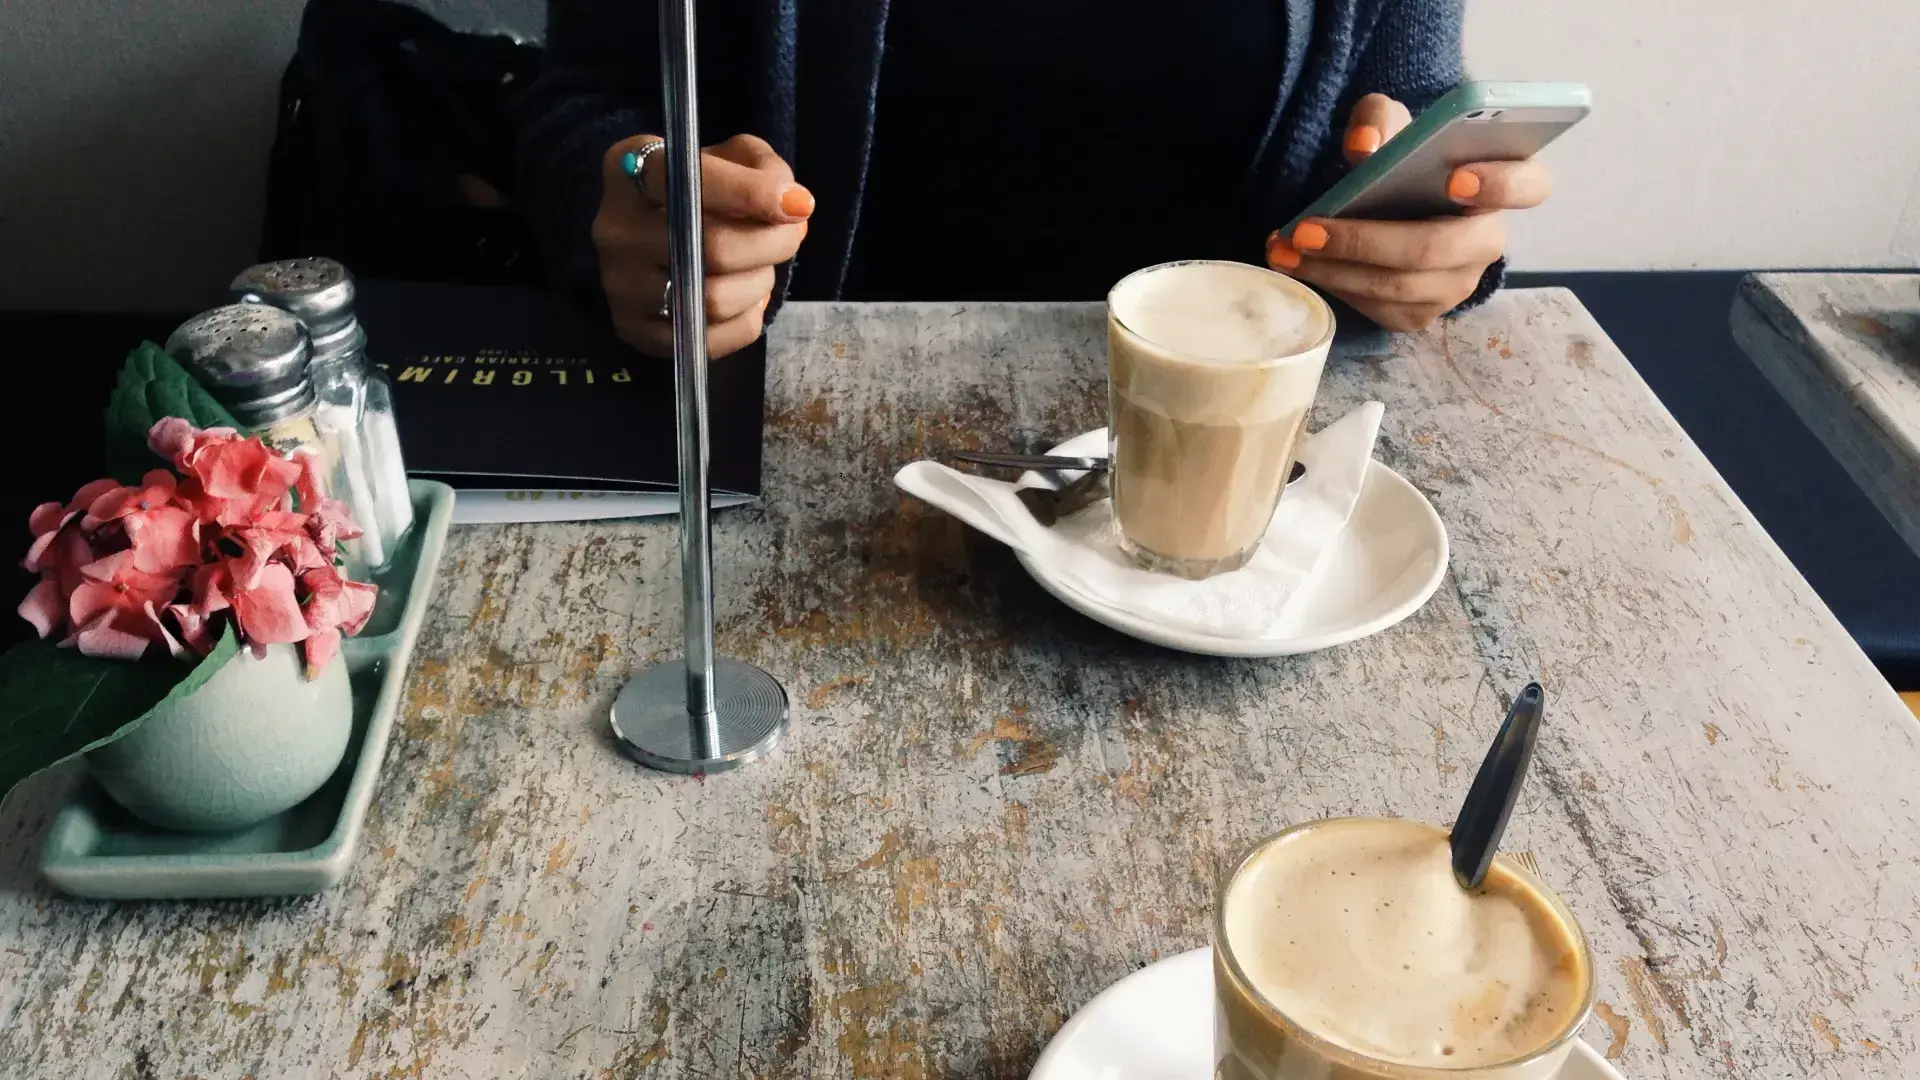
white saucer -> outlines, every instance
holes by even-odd
[[[1029,1075],[1028,1080],[1211,1080],[1213,1073],[1213,995],[1211,949],[1201,948],[1159,961],[1116,982],[1081,1009],[1055,1035]],[[1586,1042],[1576,1038],[1573,1049],[1554,1080],[1625,1080]]]
[[[1439,515],[1420,491],[1378,460],[1372,461],[1351,519],[1324,558],[1324,563],[1289,605],[1278,634],[1255,638],[1221,637],[1158,624],[1086,596],[1022,553],[1015,553],[1022,566],[1050,594],[1087,617],[1138,639],[1180,651],[1231,657],[1270,657],[1310,652],[1349,642],[1391,627],[1417,611],[1434,593],[1444,576],[1448,561],[1448,539]],[[1107,455],[1107,430],[1102,428],[1071,438],[1048,452],[1061,455]]]

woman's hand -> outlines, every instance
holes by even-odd
[[[1275,232],[1267,241],[1267,261],[1272,268],[1324,289],[1389,330],[1421,330],[1474,294],[1487,267],[1503,255],[1507,240],[1501,210],[1530,208],[1543,202],[1551,190],[1550,174],[1543,162],[1531,161],[1470,163],[1454,170],[1447,183],[1447,196],[1463,208],[1462,214],[1419,221],[1382,221],[1310,218],[1298,224],[1289,238]],[[1351,164],[1364,160],[1412,121],[1407,107],[1383,95],[1372,93],[1355,104],[1345,135],[1344,153]]]
[[[719,358],[745,347],[760,337],[775,281],[774,268],[795,256],[815,205],[811,193],[795,182],[790,168],[764,140],[750,135],[739,135],[702,151],[702,197],[708,355]],[[644,195],[622,168],[625,155],[659,138],[643,134],[609,147],[604,159],[602,201],[591,228],[603,285],[618,336],[637,349],[659,357],[672,355],[671,315],[661,315],[667,291],[669,254],[664,150],[649,155],[643,173]]]

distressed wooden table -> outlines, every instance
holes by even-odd
[[[1768,273],[1747,276],[1738,292],[1730,320],[1732,332],[1747,354],[1910,545],[1920,553],[1920,274]]]
[[[1248,842],[1288,822],[1334,813],[1449,816],[1512,691],[1536,676],[1550,689],[1549,725],[1512,831],[1584,920],[1599,960],[1601,1003],[1585,1034],[1632,1078],[1918,1076],[1920,727],[1568,292],[1513,292],[1436,333],[1397,340],[1392,356],[1330,366],[1317,423],[1372,396],[1389,404],[1379,455],[1431,495],[1453,538],[1451,577],[1421,613],[1385,634],[1316,655],[1260,663],[1193,658],[1135,643],[1076,616],[1033,587],[1007,552],[892,491],[897,465],[951,447],[1043,441],[1102,422],[1104,327],[1099,307],[798,306],[784,314],[772,342],[765,509],[724,513],[716,530],[722,647],[782,675],[794,695],[795,731],[780,755],[705,782],[639,770],[609,745],[606,710],[632,668],[676,650],[677,583],[671,523],[525,525],[456,532],[364,849],[347,883],[325,896],[277,902],[110,904],[61,899],[34,881],[34,852],[55,794],[47,781],[0,809],[0,1075],[68,1079],[134,1077],[1022,1077],[1062,1020],[1109,982],[1154,958],[1203,944],[1216,874]]]

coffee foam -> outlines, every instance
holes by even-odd
[[[1534,886],[1499,865],[1478,892],[1462,891],[1452,877],[1446,832],[1415,821],[1333,821],[1291,834],[1251,858],[1232,882],[1222,915],[1224,936],[1247,981],[1281,1014],[1313,1035],[1376,1058],[1404,1064],[1458,1069],[1508,1063],[1549,1046],[1577,1022],[1590,976],[1575,934]]]
[[[1241,263],[1195,262],[1156,268],[1129,276],[1114,288],[1108,300],[1113,314],[1129,331],[1147,343],[1187,359],[1226,363],[1269,361],[1306,352],[1327,335],[1329,320],[1324,306],[1305,294],[1305,287],[1269,271]]]

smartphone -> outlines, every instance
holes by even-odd
[[[1452,170],[1466,163],[1528,159],[1586,116],[1591,108],[1589,88],[1577,83],[1523,82],[1466,82],[1442,97],[1285,227],[1284,236],[1306,217],[1412,220],[1456,213],[1462,208],[1445,194]]]

